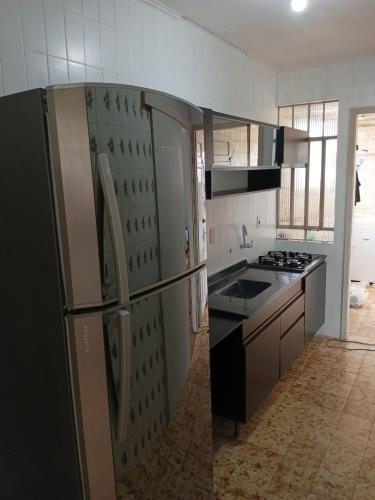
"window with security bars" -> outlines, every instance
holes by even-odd
[[[332,101],[279,107],[279,125],[307,131],[309,135],[309,162],[307,166],[299,166],[294,168],[282,167],[281,172],[281,188],[278,194],[278,218],[277,239],[299,239],[325,241],[332,242],[334,237],[335,193],[337,144],[338,101]]]

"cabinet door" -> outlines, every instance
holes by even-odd
[[[326,290],[326,264],[325,262],[317,268],[305,278],[305,345],[309,342],[319,329],[325,323],[325,312]]]
[[[278,318],[267,327],[253,340],[245,346],[246,366],[246,407],[247,419],[255,411],[277,382],[279,378],[279,359],[280,337],[280,318]]]
[[[294,361],[304,349],[304,317],[301,317],[295,325],[282,337],[280,347],[280,377],[282,377],[287,371]]]

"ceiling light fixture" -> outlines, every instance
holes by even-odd
[[[291,8],[296,12],[301,12],[306,9],[308,2],[307,0],[292,0],[291,3]]]

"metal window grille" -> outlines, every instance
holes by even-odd
[[[281,174],[281,188],[278,193],[277,212],[277,239],[300,239],[326,241],[333,241],[334,236],[335,194],[337,146],[338,101],[313,103],[279,107],[278,121],[280,126],[286,126],[308,131],[309,135],[309,162],[307,167],[289,168],[283,166]]]

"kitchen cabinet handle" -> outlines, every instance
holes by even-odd
[[[127,270],[126,257],[122,233],[121,222],[113,179],[110,168],[108,157],[106,153],[97,153],[97,164],[106,207],[108,214],[108,218],[113,245],[115,265],[117,277],[118,295],[118,300],[120,305],[127,307],[129,300],[129,292]]]
[[[119,399],[117,421],[117,438],[120,444],[126,439],[128,428],[130,401],[130,391],[131,363],[131,338],[130,315],[127,310],[119,310],[120,332],[120,337],[119,341],[120,347],[120,376]]]

